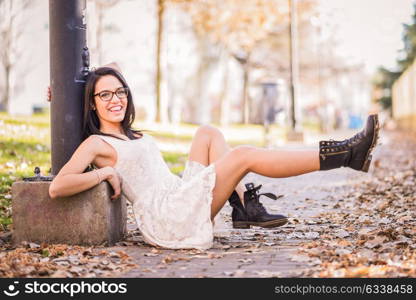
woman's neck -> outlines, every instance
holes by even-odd
[[[121,135],[125,135],[125,134],[121,126],[115,126],[117,125],[111,126],[110,124],[110,126],[106,124],[107,125],[104,125],[100,126],[100,131],[107,134]]]

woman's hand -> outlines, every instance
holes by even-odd
[[[111,63],[106,64],[101,67],[109,67],[114,69],[121,73],[121,69],[119,65],[115,62],[111,62]]]
[[[52,95],[51,94],[51,90],[50,86],[47,87],[46,96],[46,100],[49,102],[51,102]]]
[[[113,197],[112,195],[110,199],[114,200],[118,199],[121,195],[122,178],[121,177],[117,171],[113,168],[108,166],[97,170],[97,173],[98,171],[101,179],[102,177],[105,181],[106,179],[112,187],[114,191]]]

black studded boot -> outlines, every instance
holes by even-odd
[[[370,115],[367,120],[366,127],[360,132],[352,137],[352,138],[341,141],[336,141],[332,140],[326,141],[320,141],[319,146],[320,170],[328,170],[341,167],[349,167],[356,170],[367,172],[370,166],[372,157],[371,153],[377,143],[379,128],[378,115]]]
[[[248,219],[246,211],[244,206],[243,205],[237,192],[234,190],[232,194],[228,200],[232,208],[233,208],[231,216],[232,217],[233,225],[234,229],[234,222],[237,221],[248,221]]]
[[[281,226],[287,223],[287,217],[282,215],[273,215],[268,213],[264,207],[259,201],[260,196],[266,196],[276,201],[277,197],[271,193],[265,193],[259,194],[258,192],[262,185],[255,187],[253,183],[249,183],[245,185],[247,190],[244,194],[244,202],[245,206],[243,206],[237,193],[234,191],[229,199],[229,204],[233,207],[232,216],[233,228],[247,229],[251,226],[257,226],[265,228],[271,228]]]

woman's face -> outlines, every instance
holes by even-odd
[[[105,75],[98,79],[95,86],[94,95],[94,99],[97,115],[100,120],[100,127],[107,124],[110,125],[109,123],[121,123],[124,119],[128,102],[127,94],[123,98],[123,86],[116,76],[109,75]],[[109,101],[103,101],[103,99],[107,100]]]

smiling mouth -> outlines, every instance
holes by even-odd
[[[111,108],[108,110],[111,112],[121,112],[122,110],[122,106],[115,106]]]

